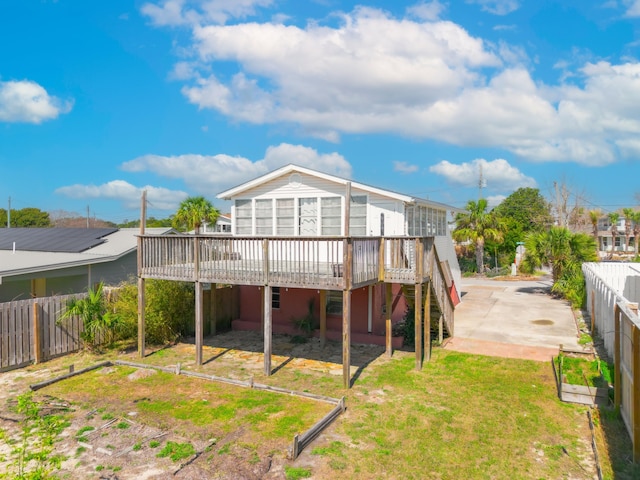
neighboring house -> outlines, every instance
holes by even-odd
[[[143,236],[139,256],[141,281],[151,278],[195,282],[196,304],[196,365],[202,364],[204,320],[203,309],[203,290],[211,283],[210,295],[215,298],[217,290],[213,284],[239,285],[241,290],[238,319],[232,323],[233,328],[262,330],[264,341],[264,372],[271,375],[272,332],[303,333],[311,315],[322,344],[327,339],[341,339],[343,347],[343,376],[346,387],[350,381],[350,343],[384,344],[390,356],[395,342],[393,325],[404,318],[409,304],[418,303],[414,309],[416,367],[420,369],[423,359],[423,339],[426,357],[430,351],[430,327],[434,326],[441,338],[446,334],[453,335],[455,305],[459,302],[460,272],[448,226],[448,214],[457,210],[446,205],[370,186],[295,165],[288,165],[219,194],[219,198],[231,201],[231,235],[177,235],[170,238]],[[139,308],[144,313],[144,300],[141,296]],[[145,348],[141,343],[139,350],[143,356]],[[144,317],[139,326],[144,329]]]
[[[118,229],[114,228],[0,228],[0,302],[63,294],[84,292],[101,281],[112,286],[137,275],[137,242],[138,228]],[[169,228],[148,228],[145,233],[155,235],[165,234],[174,231]]]
[[[446,205],[374,187],[294,165],[289,165],[219,194],[217,198],[232,201],[231,226],[232,234],[237,237],[265,237],[275,236],[298,237],[337,237],[345,235],[345,188],[349,182],[351,193],[349,235],[356,237],[384,237],[405,236],[434,237],[440,260],[447,261],[453,282],[453,299],[459,299],[460,272],[448,226],[448,213],[456,209]],[[354,289],[352,297],[352,338],[353,342],[385,344],[385,291],[383,282]],[[274,286],[272,290],[273,332],[294,333],[296,319],[304,318],[312,301],[315,317],[319,317],[320,297],[319,291]],[[257,330],[261,328],[262,308],[260,287],[245,286],[240,289],[240,318],[233,323],[233,328]],[[337,339],[341,338],[342,318],[342,290],[329,290],[326,295],[327,333],[329,338]],[[393,289],[392,323],[399,323],[408,311],[400,285],[396,284]]]
[[[217,219],[215,224],[212,225],[205,222],[200,229],[202,233],[230,234],[232,231],[232,223],[230,214],[220,214]]]
[[[635,223],[631,220],[626,219],[621,213],[617,223],[617,232],[614,239],[612,231],[612,226],[610,218],[606,216],[601,217],[598,221],[598,236],[597,240],[599,257],[604,258],[614,255],[620,256],[635,255],[636,249],[636,239],[634,235],[634,229]],[[628,248],[625,249],[627,243],[626,232],[626,227],[628,221],[630,224],[630,233],[628,241]]]

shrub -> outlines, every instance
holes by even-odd
[[[161,344],[174,341],[187,333],[195,318],[195,292],[193,284],[186,282],[178,282],[163,280],[146,280],[145,285],[145,339],[152,344]],[[119,288],[112,301],[112,308],[125,322],[124,330],[128,338],[137,336],[138,312],[138,292],[137,283],[126,283]]]

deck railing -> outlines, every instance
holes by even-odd
[[[141,235],[140,275],[145,278],[251,285],[261,285],[270,284],[275,286],[323,288],[333,290],[345,290],[345,262],[351,262],[350,287],[354,288],[382,281],[390,283],[421,283],[430,278],[433,271],[433,237],[283,237],[237,237],[202,235],[173,235],[169,236]]]

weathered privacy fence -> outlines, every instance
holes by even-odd
[[[0,372],[39,362],[79,350],[81,346],[80,335],[83,328],[83,322],[77,317],[72,317],[61,324],[57,323],[64,311],[69,298],[83,298],[87,294],[76,294],[0,303]]]
[[[626,264],[611,265],[585,263],[583,267],[587,292],[587,308],[591,317],[592,328],[604,341],[606,352],[613,360],[615,369],[614,376],[614,403],[620,412],[633,444],[633,462],[640,462],[640,323],[638,315],[638,276],[640,272]],[[627,295],[631,297],[631,302]]]

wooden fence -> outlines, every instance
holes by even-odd
[[[621,287],[630,283],[617,279],[617,289],[609,283],[610,279],[602,279],[610,273],[610,266],[599,267],[599,264],[583,264],[583,271],[585,275],[587,294],[587,309],[590,315],[593,333],[604,339],[606,353],[614,361],[614,403],[620,412],[633,444],[633,462],[640,462],[640,323],[638,315],[638,304],[630,301],[622,295]]]
[[[4,371],[43,361],[78,350],[81,346],[80,335],[83,326],[81,320],[77,317],[72,317],[61,324],[57,324],[69,298],[83,298],[87,294],[76,294],[0,303],[0,371]]]

